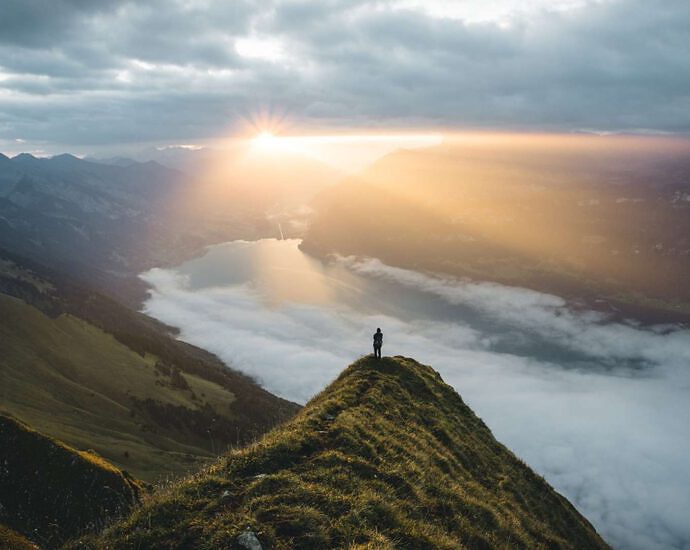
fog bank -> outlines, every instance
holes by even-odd
[[[181,338],[215,353],[235,367],[256,377],[269,391],[304,403],[358,356],[370,352],[371,333],[379,326],[385,333],[383,355],[406,355],[433,366],[461,395],[497,436],[574,504],[612,545],[621,549],[690,548],[690,469],[687,465],[690,448],[690,331],[650,330],[605,321],[601,314],[572,312],[560,297],[495,284],[466,282],[394,268],[375,260],[340,259],[333,267],[300,257],[295,242],[276,242],[232,243],[211,250],[208,256],[175,270],[154,269],[141,276],[155,288],[145,306],[146,313],[181,329]],[[289,269],[276,259],[261,267],[262,273],[275,270],[282,286],[297,287],[308,271],[310,288],[322,286],[318,299],[289,297],[277,301],[257,274],[247,269],[246,257],[254,248],[269,256],[278,250],[301,263]]]

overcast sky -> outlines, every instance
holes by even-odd
[[[3,0],[0,21],[0,151],[34,150],[87,152],[147,144],[198,143],[237,132],[265,114],[286,119],[290,131],[354,128],[477,128],[576,131],[580,130],[690,132],[690,3],[686,0],[459,0],[455,2],[435,0],[260,0],[154,0],[136,3],[111,0]]]

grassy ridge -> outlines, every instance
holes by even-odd
[[[111,518],[127,511],[139,500],[143,488],[141,484],[100,457],[88,452],[78,451],[35,431],[12,417],[0,414],[0,523],[7,527],[0,531],[8,547],[21,547],[21,537],[11,531],[18,532],[46,548],[57,548],[64,540],[85,530],[101,527]]]
[[[312,400],[293,420],[271,432],[253,446],[226,455],[213,466],[158,495],[98,537],[85,538],[71,548],[241,548],[238,539],[247,528],[255,534],[265,548],[287,549],[360,548],[394,548],[417,549],[440,548],[608,548],[590,524],[561,496],[493,437],[490,431],[435,371],[410,359],[395,357],[378,361],[367,357],[351,365],[331,386]]]

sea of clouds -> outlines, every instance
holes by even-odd
[[[466,282],[387,266],[376,259],[343,258],[339,264],[361,279],[390,285],[402,293],[409,292],[475,312],[475,317],[415,316],[408,311],[377,313],[375,307],[362,311],[345,304],[282,303],[270,306],[252,281],[198,288],[191,285],[189,276],[175,270],[154,269],[141,276],[154,287],[144,309],[148,314],[181,329],[180,338],[209,350],[242,371],[254,376],[271,392],[302,403],[326,386],[344,367],[369,350],[372,331],[379,326],[385,330],[384,354],[411,356],[439,371],[502,441],[576,505],[613,547],[646,550],[690,547],[690,331],[663,327],[652,329],[607,322],[600,313],[572,311],[560,297],[489,283]],[[556,352],[530,354],[525,351],[551,346]]]

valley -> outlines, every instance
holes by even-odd
[[[49,158],[36,158],[29,154],[18,155],[11,159],[0,153],[0,247],[26,258],[49,265],[135,308],[146,295],[146,289],[137,276],[142,271],[158,266],[174,265],[202,252],[207,245],[235,239],[252,239],[278,236],[281,221],[285,232],[294,235],[299,229],[299,207],[314,193],[336,177],[336,172],[315,162],[286,159],[283,163],[291,169],[290,176],[277,177],[276,166],[265,166],[257,160],[228,161],[222,152],[185,167],[188,172],[166,167],[154,161],[140,162],[125,159],[117,164],[104,164],[65,154]],[[251,182],[246,175],[249,170],[253,173]]]

